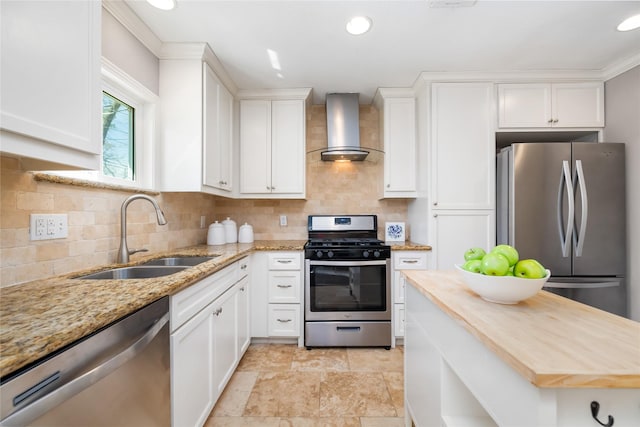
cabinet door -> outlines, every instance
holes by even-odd
[[[551,127],[553,115],[551,109],[551,86],[545,82],[540,84],[502,84],[498,85],[498,103],[499,107],[498,116],[498,127],[503,128],[536,127]]]
[[[251,263],[250,288],[251,328],[251,337],[255,337],[264,338],[268,336],[268,286],[267,279],[269,260],[267,253],[258,251],[251,255]]]
[[[218,79],[214,72],[207,64],[203,64],[204,84],[204,147],[203,184],[228,191],[232,189],[231,178],[231,165],[232,161],[231,140],[233,99],[230,93]]]
[[[262,100],[241,100],[240,106],[240,193],[271,193],[271,102]]]
[[[102,143],[101,132],[100,50],[101,30],[101,3],[91,1],[50,1],[44,2],[22,1],[2,2],[1,25],[2,50],[0,62],[2,63],[0,121],[3,132],[2,151],[27,157],[85,168],[98,169]],[[21,137],[21,134],[35,139]]]
[[[237,284],[238,288],[237,305],[237,317],[238,315],[237,324],[237,354],[238,362],[250,344],[250,301],[249,278],[245,277]]]
[[[199,313],[171,335],[171,395],[172,407],[171,414],[173,426],[202,426],[206,420],[213,405],[214,398],[213,375],[213,348],[211,344],[211,339],[213,332],[213,317],[211,305]]]
[[[415,197],[416,187],[416,134],[415,111],[415,100],[411,98],[391,98],[384,101],[383,133],[385,157],[384,168],[384,197]]]
[[[272,102],[271,172],[271,192],[279,194],[305,193],[305,117],[304,100],[279,100]]]
[[[434,211],[430,223],[430,228],[433,232],[433,253],[431,257],[432,262],[431,269],[453,269],[455,264],[464,264],[463,253],[471,247],[481,247],[488,250],[495,245],[495,215],[493,210],[475,211],[451,211]]]
[[[553,127],[604,127],[604,84],[600,82],[588,82],[580,83],[552,84],[552,95]]]
[[[445,83],[432,85],[432,131],[431,152],[432,200],[433,206],[439,209],[493,209],[495,196],[495,145],[493,109],[493,85],[489,83]]]
[[[237,346],[237,340],[238,334],[236,321],[238,313],[237,301],[240,286],[235,285],[214,302],[212,314],[213,318],[212,344],[213,350],[213,362],[214,382],[213,387],[215,400],[220,395],[234,371],[238,359]]]

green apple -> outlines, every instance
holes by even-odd
[[[482,273],[486,275],[499,276],[503,276],[507,274],[509,270],[510,265],[508,259],[504,256],[498,253],[489,253],[484,256],[481,262],[482,269]]]
[[[464,253],[464,257],[465,261],[474,260],[481,260],[486,254],[485,250],[481,248],[475,247],[468,250]]]
[[[481,264],[482,264],[481,260],[477,259],[473,259],[465,262],[465,263],[462,267],[464,270],[475,273],[481,273]]]
[[[501,254],[506,257],[509,262],[510,266],[515,265],[519,259],[519,255],[517,250],[513,247],[509,245],[505,244],[501,244],[494,247],[490,252]]]
[[[546,277],[546,271],[544,267],[537,261],[533,259],[526,259],[518,262],[515,266],[514,270],[514,274],[516,277],[534,279],[538,279]]]

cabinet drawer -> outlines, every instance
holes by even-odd
[[[248,275],[249,275],[250,271],[251,264],[250,263],[250,257],[246,257],[237,261],[238,265],[238,275],[237,279],[239,280],[243,278]]]
[[[170,317],[171,331],[174,331],[214,300],[221,295],[238,280],[240,262],[238,261],[211,275],[203,279],[197,283],[170,297]]]
[[[401,270],[405,269],[409,270],[416,269],[427,269],[427,252],[416,252],[410,251],[408,252],[398,252],[393,254],[393,268],[397,270]]]
[[[279,252],[268,254],[268,270],[299,270],[301,267],[301,254],[298,252]]]
[[[268,335],[274,337],[298,337],[300,334],[300,304],[269,304],[268,313]]]
[[[268,276],[269,302],[272,303],[300,303],[301,277],[301,271],[292,271],[284,270],[282,271],[269,271]]]

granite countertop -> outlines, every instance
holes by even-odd
[[[135,261],[120,265],[107,265],[21,284],[0,289],[0,377],[7,375],[99,329],[164,296],[172,295],[254,251],[278,251],[303,250],[305,240],[274,240],[270,241],[257,241],[246,244],[229,244],[217,246],[201,245],[144,256],[137,255]],[[152,259],[172,256],[216,256],[211,260],[168,276],[146,279],[105,280],[73,279],[80,276],[115,267],[138,265]],[[392,250],[432,250],[429,246],[404,242],[392,245]]]
[[[432,247],[428,245],[425,245],[412,242],[384,242],[390,246],[392,251],[431,251]]]
[[[0,289],[0,377],[7,375],[95,331],[164,296],[171,295],[206,277],[254,251],[275,251],[302,250],[305,241],[258,241],[246,244],[229,244],[218,246],[201,245],[142,257],[137,256],[135,261],[121,265],[108,265],[21,284]],[[151,259],[170,256],[215,256],[214,259],[169,276],[147,279],[105,280],[82,280],[73,278],[114,267],[137,265]]]
[[[532,297],[513,305],[498,304],[485,301],[467,287],[457,271],[434,271],[404,270],[404,274],[410,284],[468,331],[532,384],[538,387],[559,388],[640,388],[640,323],[614,315],[542,290]]]

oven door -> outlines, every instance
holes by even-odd
[[[305,261],[305,321],[340,320],[391,320],[390,275],[390,259],[370,261]]]

